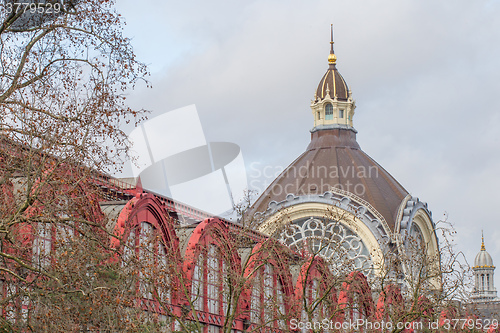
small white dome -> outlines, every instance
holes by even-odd
[[[476,267],[480,267],[487,266],[492,267],[493,265],[492,257],[490,255],[487,251],[482,249],[476,256],[475,258],[474,265]]]

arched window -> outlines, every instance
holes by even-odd
[[[484,274],[481,274],[481,290],[485,290],[485,281]]]
[[[387,322],[393,318],[399,318],[403,316],[405,312],[405,304],[401,293],[399,287],[393,284],[389,284],[380,292],[380,296],[377,303],[376,310],[376,317],[378,321],[383,320]]]
[[[333,108],[332,104],[328,103],[325,107],[325,120],[333,120]]]
[[[343,289],[339,296],[339,305],[342,310],[343,308],[344,320],[349,321],[355,321],[359,319],[368,318],[373,314],[374,310],[373,300],[371,294],[371,290],[364,275],[359,272],[351,272],[343,284]]]
[[[488,273],[487,276],[487,290],[490,290],[490,278]]]
[[[290,225],[283,229],[280,236],[283,243],[287,245],[293,250],[299,252],[307,246],[309,253],[314,253],[321,257],[329,262],[331,270],[336,274],[346,274],[354,270],[359,270],[369,277],[373,271],[373,265],[370,251],[361,238],[352,230],[340,222],[335,220],[311,216],[297,219]]]
[[[170,276],[167,267],[168,258],[167,257],[167,252],[160,233],[153,225],[147,222],[142,222],[131,230],[123,251],[122,264],[128,267],[131,274],[137,274],[138,295],[143,299],[164,302],[170,302],[171,298],[170,285]]]
[[[301,316],[303,322],[321,322],[324,320],[330,320],[330,313],[329,308],[332,304],[327,301],[328,297],[325,297],[324,291],[320,284],[320,281],[316,278],[307,284],[305,291],[305,306],[307,306],[307,310],[303,307]],[[312,310],[311,317],[309,316],[308,312]],[[304,300],[300,300],[300,304],[304,304]],[[324,332],[330,332],[326,329],[323,329]]]
[[[334,320],[332,316],[337,303],[337,295],[335,287],[335,280],[329,270],[326,262],[320,257],[316,257],[311,261],[306,262],[302,267],[296,285],[296,295],[298,304],[301,306],[301,320],[304,322],[316,322],[320,323],[326,320]],[[323,329],[324,333],[329,330]]]
[[[0,309],[0,314],[1,318],[6,320],[12,324],[20,323],[22,325],[26,323],[28,319],[29,315],[30,307],[32,305],[28,296],[20,297],[16,297],[20,292],[24,292],[25,288],[18,286],[15,281],[9,281],[0,279],[0,295],[5,302]],[[13,327],[10,327],[11,331]]]
[[[225,315],[227,308],[228,287],[226,275],[227,273],[226,266],[219,249],[214,244],[210,244],[206,250],[200,253],[193,271],[191,290],[191,299],[196,310],[219,315]]]
[[[247,295],[241,296],[242,289],[237,288],[241,270],[241,260],[235,247],[235,235],[230,231],[226,222],[213,217],[213,219],[206,219],[198,225],[192,233],[185,250],[184,270],[187,276],[186,291],[190,292],[189,305],[191,309],[190,316],[196,317],[201,322],[207,325],[208,332],[219,332],[229,313],[233,316],[233,325],[242,329],[244,317],[240,314],[241,309],[246,305]]]
[[[280,278],[272,264],[264,264],[254,275],[251,296],[251,312],[250,321],[255,324],[259,324],[269,327],[281,329],[285,329],[285,305],[283,285]]]
[[[145,311],[160,314],[159,319],[163,320],[167,312],[172,310],[173,303],[177,304],[179,295],[179,281],[182,277],[179,273],[178,267],[182,265],[178,244],[178,239],[175,232],[173,222],[170,218],[165,204],[152,194],[143,194],[139,198],[135,197],[126,204],[119,214],[114,230],[115,237],[112,237],[111,246],[121,252],[121,264],[125,273],[124,277],[130,285],[132,290],[136,296],[138,305]]]

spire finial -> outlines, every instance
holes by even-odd
[[[334,53],[334,35],[333,24],[331,24],[331,39],[330,43],[331,47],[329,56],[328,57],[328,62],[331,64],[335,64],[337,59],[336,55]]]
[[[482,229],[482,240],[481,251],[485,251],[484,238],[484,233]]]

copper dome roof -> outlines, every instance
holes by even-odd
[[[253,205],[252,210],[256,212],[266,212],[268,205],[271,201],[279,202],[286,199],[287,194],[301,195],[322,194],[332,187],[342,189],[355,194],[372,205],[384,218],[392,230],[394,229],[398,209],[401,203],[408,193],[391,175],[376,162],[361,150],[356,140],[356,131],[336,128],[316,131],[312,133],[311,141],[305,152],[301,155],[276,178]]]
[[[322,78],[317,88],[316,92],[316,96],[317,100],[322,100],[328,95],[327,90],[329,90],[330,96],[333,100],[336,96],[338,100],[345,101],[349,98],[349,90],[347,84],[342,76],[337,69],[335,63],[330,63],[329,68]]]

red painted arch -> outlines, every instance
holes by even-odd
[[[176,258],[180,258],[179,247],[179,240],[176,234],[173,221],[168,212],[161,201],[152,194],[146,193],[139,196],[135,197],[128,202],[119,214],[114,230],[114,236],[111,240],[111,245],[117,249],[121,247],[129,236],[131,231],[142,222],[146,222],[152,224],[156,230],[160,230],[167,251],[175,251]]]
[[[352,300],[354,293],[358,294],[361,309],[364,315],[368,318],[374,314],[374,306],[370,287],[365,276],[359,271],[354,271],[347,276],[346,281],[342,283],[342,289],[339,294],[338,302],[340,309],[345,309]]]
[[[290,251],[288,247],[286,247],[273,238],[269,238],[256,244],[253,248],[251,258],[245,270],[245,277],[248,277],[255,270],[255,266],[263,262],[270,263],[278,270],[283,288],[286,295],[291,297],[294,293],[294,289],[289,265],[290,259]],[[248,280],[251,281],[251,276]]]
[[[323,292],[317,296],[322,297],[326,294],[325,298],[330,304],[328,308],[333,313],[337,307],[338,299],[337,291],[334,284],[334,278],[324,259],[318,256],[314,256],[309,258],[302,266],[296,283],[295,292],[297,308],[297,312],[302,311],[304,299],[304,291],[314,279],[318,279],[320,282],[320,290]]]
[[[164,245],[168,260],[175,271],[172,275],[171,286],[171,304],[166,306],[176,315],[180,315],[180,307],[177,305],[181,303],[182,295],[180,291],[179,284],[184,275],[179,247],[179,240],[176,234],[174,226],[174,221],[169,215],[163,203],[155,196],[149,193],[142,193],[131,199],[122,210],[119,215],[114,230],[114,235],[111,239],[111,246],[119,251],[117,253],[123,253],[124,246],[130,236],[132,231],[140,226],[142,222],[150,223],[155,230],[159,231]],[[115,260],[120,260],[119,255],[117,255]],[[148,299],[145,304],[150,304]],[[159,309],[164,309],[157,306],[155,307]],[[156,300],[152,303],[157,304]]]
[[[395,312],[395,316],[401,315],[404,311],[404,304],[402,295],[400,289],[396,286],[392,284],[388,284],[380,294],[377,304],[376,311],[376,317],[379,321],[388,319],[389,315],[388,311],[391,306]]]
[[[320,257],[316,256],[311,258],[305,263],[301,267],[296,286],[295,290],[296,298],[301,299],[303,295],[303,291],[306,283],[307,283],[306,279],[309,280],[314,278],[318,278],[324,283],[326,288],[333,277],[324,259]],[[336,290],[332,289],[332,293],[335,297],[335,303],[337,300]]]
[[[185,252],[183,269],[186,278],[184,282],[186,291],[191,292],[192,281],[198,258],[201,254],[208,250],[210,245],[214,245],[219,248],[222,259],[226,266],[228,271],[236,277],[241,276],[241,260],[236,247],[237,244],[236,239],[229,229],[227,222],[221,220],[217,218],[210,218],[203,221],[195,228],[190,237]],[[238,299],[234,326],[240,331],[243,327],[243,318],[240,314],[245,305],[244,295]],[[218,314],[205,316],[203,311],[199,310],[196,314],[199,319],[204,318],[221,318],[221,320],[225,320],[223,315]],[[184,299],[185,305],[189,306],[189,302]]]
[[[246,300],[245,309],[245,318],[249,320],[250,301],[253,282],[253,274],[258,270],[260,265],[269,264],[273,266],[276,270],[277,276],[282,285],[284,294],[287,301],[285,303],[285,310],[290,314],[296,314],[296,309],[294,289],[289,263],[291,254],[289,248],[283,245],[276,240],[271,238],[269,238],[258,243],[253,247],[248,264],[246,266],[244,274],[246,279],[245,302]]]
[[[235,241],[231,236],[229,230],[225,222],[217,218],[211,218],[203,221],[196,227],[190,237],[185,251],[184,262],[184,272],[186,273],[187,281],[190,282],[193,274],[196,261],[199,255],[208,245],[213,244],[220,248],[226,262],[233,271],[239,273],[241,272],[241,260],[235,246]]]

